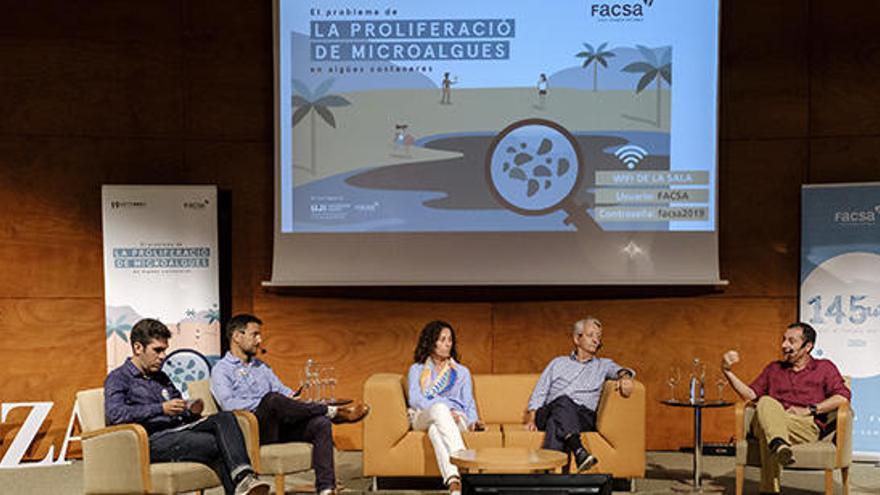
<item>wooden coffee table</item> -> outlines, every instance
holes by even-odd
[[[450,461],[465,472],[472,473],[522,473],[545,472],[561,472],[562,467],[568,463],[568,455],[562,452],[544,449],[533,449],[522,447],[491,447],[489,448],[469,449],[453,453],[450,457]]]

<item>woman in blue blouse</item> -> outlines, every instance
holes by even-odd
[[[426,430],[433,446],[441,474],[452,495],[460,495],[461,487],[458,469],[450,461],[449,454],[466,448],[460,432],[467,430],[473,431],[483,429],[483,424],[479,421],[472,391],[471,375],[468,369],[457,361],[458,357],[455,342],[455,334],[451,324],[436,320],[428,323],[422,330],[414,354],[414,364],[410,367],[408,375],[408,397],[410,422],[414,430]]]

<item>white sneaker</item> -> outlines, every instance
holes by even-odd
[[[266,482],[259,480],[255,474],[247,474],[238,484],[235,489],[235,495],[268,495],[270,490],[270,484]]]
[[[461,484],[460,479],[456,477],[457,478],[452,478],[448,485],[449,495],[461,495],[461,488],[462,488]]]

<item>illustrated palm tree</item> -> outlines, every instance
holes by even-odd
[[[310,114],[310,143],[311,155],[310,168],[296,167],[309,171],[313,176],[316,172],[317,153],[316,140],[316,121],[315,114],[319,115],[330,127],[336,129],[336,120],[329,108],[348,106],[352,104],[345,98],[338,95],[328,95],[327,92],[336,80],[332,78],[322,82],[313,92],[301,80],[293,79],[293,106],[295,110],[292,117],[294,127]]]
[[[125,316],[120,316],[117,320],[107,325],[106,330],[106,337],[109,338],[114,334],[118,335],[124,342],[128,342],[128,336],[132,328],[132,324],[125,323]]]
[[[671,47],[662,47],[654,50],[637,44],[637,48],[645,59],[639,62],[633,62],[622,69],[622,71],[630,73],[643,73],[637,85],[636,91],[637,95],[656,79],[657,102],[656,117],[656,126],[661,127],[661,121],[662,81],[666,81],[670,87],[672,84],[672,65],[671,56],[672,52]]]
[[[583,58],[585,59],[582,66],[584,68],[588,68],[590,64],[593,64],[593,92],[597,91],[598,83],[598,65],[600,64],[607,69],[608,63],[607,59],[615,56],[614,51],[606,51],[605,49],[608,44],[607,41],[595,49],[588,43],[582,43],[586,49],[576,54],[576,57]]]

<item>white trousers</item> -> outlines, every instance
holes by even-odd
[[[450,462],[450,454],[466,448],[463,441],[461,433],[467,426],[456,422],[449,407],[441,403],[437,403],[426,409],[415,411],[411,417],[411,425],[414,430],[426,430],[433,447],[437,461],[444,483],[448,483],[450,478],[459,476],[458,468]]]

